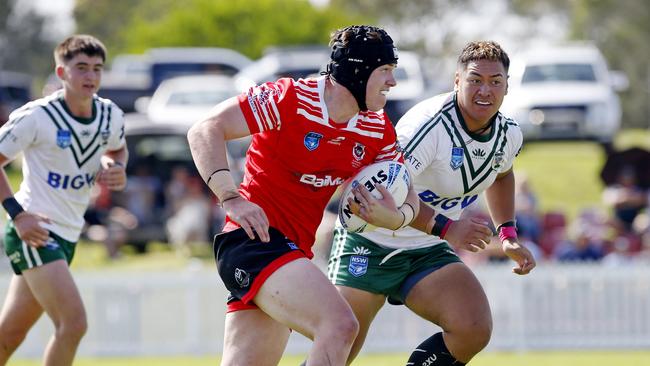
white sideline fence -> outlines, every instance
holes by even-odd
[[[488,350],[599,349],[650,349],[650,265],[608,267],[594,265],[540,265],[529,277],[511,274],[510,265],[490,265],[473,268],[488,294],[495,328]],[[226,291],[218,277],[216,269],[190,269],[181,271],[157,272],[74,272],[86,306],[89,329],[79,349],[80,356],[147,356],[220,354],[222,349]],[[364,352],[407,352],[439,329],[401,307],[386,304],[374,322],[364,348]],[[40,357],[52,331],[52,325],[47,317],[42,317],[17,352],[16,357]],[[286,353],[307,353],[311,342],[302,335],[292,334]],[[4,299],[11,275],[5,272],[0,275],[0,297]]]

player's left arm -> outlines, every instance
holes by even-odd
[[[117,191],[123,190],[126,186],[127,179],[126,174],[126,166],[128,159],[128,150],[125,143],[122,147],[116,150],[107,150],[104,154],[101,159],[102,170],[98,174],[98,182],[107,186],[110,190]]]
[[[493,221],[498,229],[499,237],[502,243],[502,249],[507,256],[519,265],[513,268],[513,272],[521,275],[528,274],[536,265],[535,260],[531,253],[526,247],[519,243],[514,225],[515,221],[514,196],[515,184],[515,179],[512,168],[499,174],[493,184],[485,190],[485,197],[489,211]]]

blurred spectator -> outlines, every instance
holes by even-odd
[[[634,169],[630,167],[624,167],[619,172],[615,183],[605,188],[603,195],[603,199],[604,203],[613,209],[615,217],[620,225],[622,225],[629,232],[632,228],[632,224],[637,216],[648,204],[648,192],[637,185],[637,177]]]
[[[204,190],[204,184],[199,178],[188,178],[185,192],[182,197],[176,197],[175,210],[172,216],[167,221],[166,225],[167,235],[171,244],[180,252],[190,254],[190,246],[193,244],[207,244],[210,226],[212,205]]]
[[[556,258],[561,261],[598,261],[602,259],[605,253],[604,248],[606,235],[609,229],[607,225],[607,217],[603,215],[596,209],[589,208],[583,210],[575,221],[572,226],[574,240],[565,240],[557,245],[554,253]]]
[[[528,178],[525,174],[520,173],[516,175],[515,200],[515,214],[519,236],[524,236],[535,243],[539,241],[541,232],[541,224],[538,209],[538,199],[530,186]]]
[[[612,245],[612,250],[603,257],[602,260],[603,265],[612,266],[623,266],[631,263],[633,259],[633,255],[631,251],[631,243],[629,238],[625,237],[617,237],[614,241]]]

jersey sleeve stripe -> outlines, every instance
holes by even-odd
[[[245,97],[250,109],[252,117],[253,117],[257,125],[257,131],[250,131],[253,132],[260,132],[265,130],[264,125],[259,116],[258,113],[259,107],[258,109],[259,104],[257,100],[252,96],[252,89],[251,91],[250,91],[243,97]]]

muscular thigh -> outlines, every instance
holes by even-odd
[[[222,365],[246,365],[265,366],[277,365],[286,346],[290,332],[288,327],[276,321],[259,309],[253,309],[233,312],[226,314],[224,346],[222,358]]]
[[[488,301],[483,289],[477,278],[464,263],[451,263],[431,273],[418,282],[411,290],[406,299],[406,305],[417,314],[445,329],[449,329],[458,324],[491,322],[491,316]]]
[[[352,312],[349,306],[337,290],[328,280],[324,273],[310,261],[304,258],[295,260],[284,265],[275,271],[263,284],[254,299],[256,305],[271,317],[308,337],[313,339],[315,332],[321,325],[336,323],[337,319],[348,319],[353,318]]]

